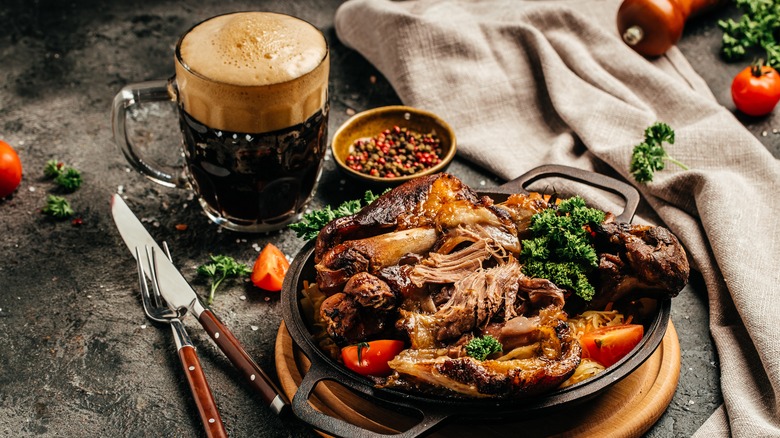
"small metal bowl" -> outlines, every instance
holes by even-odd
[[[456,153],[456,139],[452,128],[438,116],[430,112],[407,106],[385,106],[358,113],[346,121],[336,132],[333,137],[331,147],[333,156],[339,169],[349,176],[374,186],[396,186],[414,178],[444,171],[452,161]],[[349,168],[346,164],[350,149],[356,140],[375,136],[387,129],[392,129],[395,125],[424,134],[434,134],[439,138],[442,151],[440,163],[432,167],[420,171],[411,175],[389,178],[367,175]]]

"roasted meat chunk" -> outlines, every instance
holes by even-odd
[[[522,274],[520,265],[514,259],[510,262],[492,268],[477,270],[468,276],[454,283],[451,298],[432,315],[439,329],[435,332],[435,338],[440,341],[459,337],[464,333],[483,326],[504,307],[505,299],[510,296],[513,300],[517,290],[518,280]]]
[[[352,276],[360,272],[368,272],[375,273],[385,267],[396,265],[407,254],[427,253],[435,244],[438,238],[438,234],[433,228],[421,227],[392,232],[358,240],[352,240],[341,243],[327,251],[316,265],[318,286],[326,293],[336,292],[340,290]]]
[[[581,348],[565,321],[565,314],[555,306],[540,312],[533,338],[526,348],[519,348],[516,356],[504,359],[479,361],[469,357],[452,358],[433,349],[409,349],[402,352],[388,364],[398,373],[387,380],[383,386],[404,388],[426,386],[444,388],[453,393],[470,397],[522,397],[541,393],[556,388],[571,375],[579,364],[581,356]]]
[[[326,252],[341,242],[369,237],[398,228],[403,229],[429,225],[442,206],[452,201],[464,199],[474,203],[478,202],[476,193],[454,176],[447,174],[436,174],[412,180],[381,196],[370,205],[354,215],[334,220],[323,228],[318,235],[315,246],[315,261],[319,262]]]
[[[637,298],[645,296],[663,299],[676,296],[688,282],[690,268],[685,250],[676,237],[667,228],[611,222],[603,224],[596,230],[596,246],[599,256],[597,294],[589,304],[590,308],[598,309],[610,302],[615,302],[628,298]]]
[[[383,310],[390,310],[395,307],[396,302],[396,298],[387,283],[373,275],[366,272],[361,272],[351,277],[344,288],[344,293],[352,298],[360,305],[367,308],[373,308]]]

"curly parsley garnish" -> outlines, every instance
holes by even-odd
[[[654,172],[663,170],[665,166],[665,159],[679,166],[685,170],[690,169],[686,165],[668,155],[662,145],[663,141],[673,145],[675,140],[675,136],[674,132],[670,126],[661,122],[656,122],[645,130],[645,140],[634,147],[630,167],[630,171],[638,183],[646,183],[653,180]]]
[[[604,221],[605,213],[600,210],[586,207],[584,200],[578,196],[563,201],[555,208],[549,208],[532,216],[529,229],[533,238],[523,240],[520,260],[524,263],[523,273],[531,277],[548,279],[559,287],[572,289],[578,296],[587,301],[591,300],[596,291],[585,275],[598,266],[598,257],[592,243],[591,229]]]
[[[494,337],[490,335],[484,335],[484,336],[472,339],[465,347],[466,354],[474,359],[482,361],[492,354],[502,351],[502,344]]]
[[[47,161],[44,171],[46,177],[54,179],[55,183],[69,192],[73,192],[81,186],[82,182],[82,177],[80,172],[74,168],[66,166],[64,162],[54,159]]]
[[[60,175],[55,178],[55,183],[62,187],[66,190],[70,192],[74,191],[80,187],[82,182],[82,178],[80,172],[73,168],[67,168],[65,172],[61,173]]]
[[[46,201],[46,206],[42,210],[43,213],[58,219],[65,219],[73,215],[74,212],[66,198],[53,195],[49,195]]]
[[[722,39],[722,53],[727,60],[736,60],[744,58],[748,51],[752,49],[762,49],[766,52],[767,64],[775,68],[780,68],[780,45],[776,39],[780,32],[780,0],[736,0],[736,4],[744,13],[737,22],[732,19],[718,21],[718,26],[724,31]]]
[[[204,264],[197,268],[197,273],[203,276],[210,277],[211,281],[210,292],[207,301],[209,305],[213,302],[214,296],[216,290],[225,278],[251,274],[251,270],[245,265],[237,262],[231,257],[223,255],[210,255],[212,262]]]
[[[366,191],[363,200],[355,200],[345,201],[334,210],[329,205],[322,209],[313,211],[309,213],[304,214],[302,220],[287,226],[295,232],[297,237],[309,240],[316,238],[320,230],[331,221],[338,218],[352,215],[358,212],[365,206],[369,205],[377,199],[381,195],[375,195],[370,191]]]
[[[44,169],[44,175],[47,177],[52,179],[55,178],[61,174],[65,166],[64,162],[54,159],[47,161],[46,165]]]

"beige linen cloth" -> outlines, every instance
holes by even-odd
[[[555,2],[426,0],[403,2],[382,0],[352,0],[342,5],[335,17],[338,39],[367,58],[388,79],[404,103],[436,112],[453,126],[459,141],[459,155],[509,180],[540,164],[555,163],[600,171],[625,180],[637,186],[659,219],[683,241],[695,268],[703,274],[710,299],[710,328],[719,354],[724,405],[699,429],[696,436],[780,436],[780,326],[780,165],[725,107],[721,107],[676,47],[652,63],[632,51],[618,37],[614,22],[619,1],[559,1]],[[643,139],[643,130],[655,121],[665,121],[676,131],[676,143],[666,148],[669,153],[692,168],[686,172],[669,163],[649,185],[637,185],[628,171],[632,147]]]

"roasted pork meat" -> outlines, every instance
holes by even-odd
[[[452,175],[446,174],[436,174],[412,180],[396,188],[391,192],[381,196],[370,205],[354,215],[336,219],[324,227],[318,235],[315,246],[315,261],[319,262],[324,253],[341,242],[373,236],[395,229],[405,229],[429,225],[433,216],[445,205],[451,202],[463,199],[472,204],[477,203],[477,196],[475,192]]]
[[[419,349],[411,348],[403,351],[389,363],[396,373],[383,383],[383,387],[416,388],[445,388],[463,396],[478,398],[491,397],[522,397],[541,393],[556,388],[572,374],[580,362],[581,352],[580,344],[572,335],[561,309],[553,306],[540,312],[534,324],[533,335],[527,337],[522,345],[512,349],[514,356],[497,360],[478,361],[470,357],[451,357],[451,351],[443,352],[434,348]]]
[[[667,228],[611,222],[603,224],[596,230],[596,239],[595,244],[599,254],[598,279],[598,294],[589,304],[590,308],[601,308],[609,302],[617,302],[627,297],[634,298],[641,296],[660,298],[676,296],[687,283],[690,269],[686,253],[676,237]]]
[[[504,203],[496,204],[488,197],[481,197],[452,175],[440,174],[414,180],[385,194],[356,215],[335,220],[322,230],[316,242],[315,255],[318,288],[328,296],[319,310],[329,335],[340,345],[388,337],[405,339],[409,347],[389,363],[395,374],[383,381],[382,386],[437,392],[469,397],[522,397],[555,388],[572,374],[580,361],[581,347],[567,326],[567,304],[573,293],[545,278],[534,278],[524,275],[520,255],[533,215],[558,206],[554,199],[537,193],[511,195]],[[589,274],[597,292],[587,307],[601,310],[609,303],[645,296],[663,298],[676,295],[686,284],[689,270],[686,254],[678,240],[665,228],[613,223],[609,213],[605,222],[596,226],[592,243],[598,256],[598,267]],[[472,339],[491,334],[501,345],[502,351],[480,361],[468,356],[465,347]]]
[[[326,293],[335,292],[341,289],[352,276],[360,272],[370,272],[375,273],[385,267],[398,264],[405,255],[427,253],[436,243],[439,237],[435,229],[427,227],[420,227],[410,229],[391,232],[357,240],[350,240],[336,245],[322,256],[320,262],[316,265],[318,286]]]

